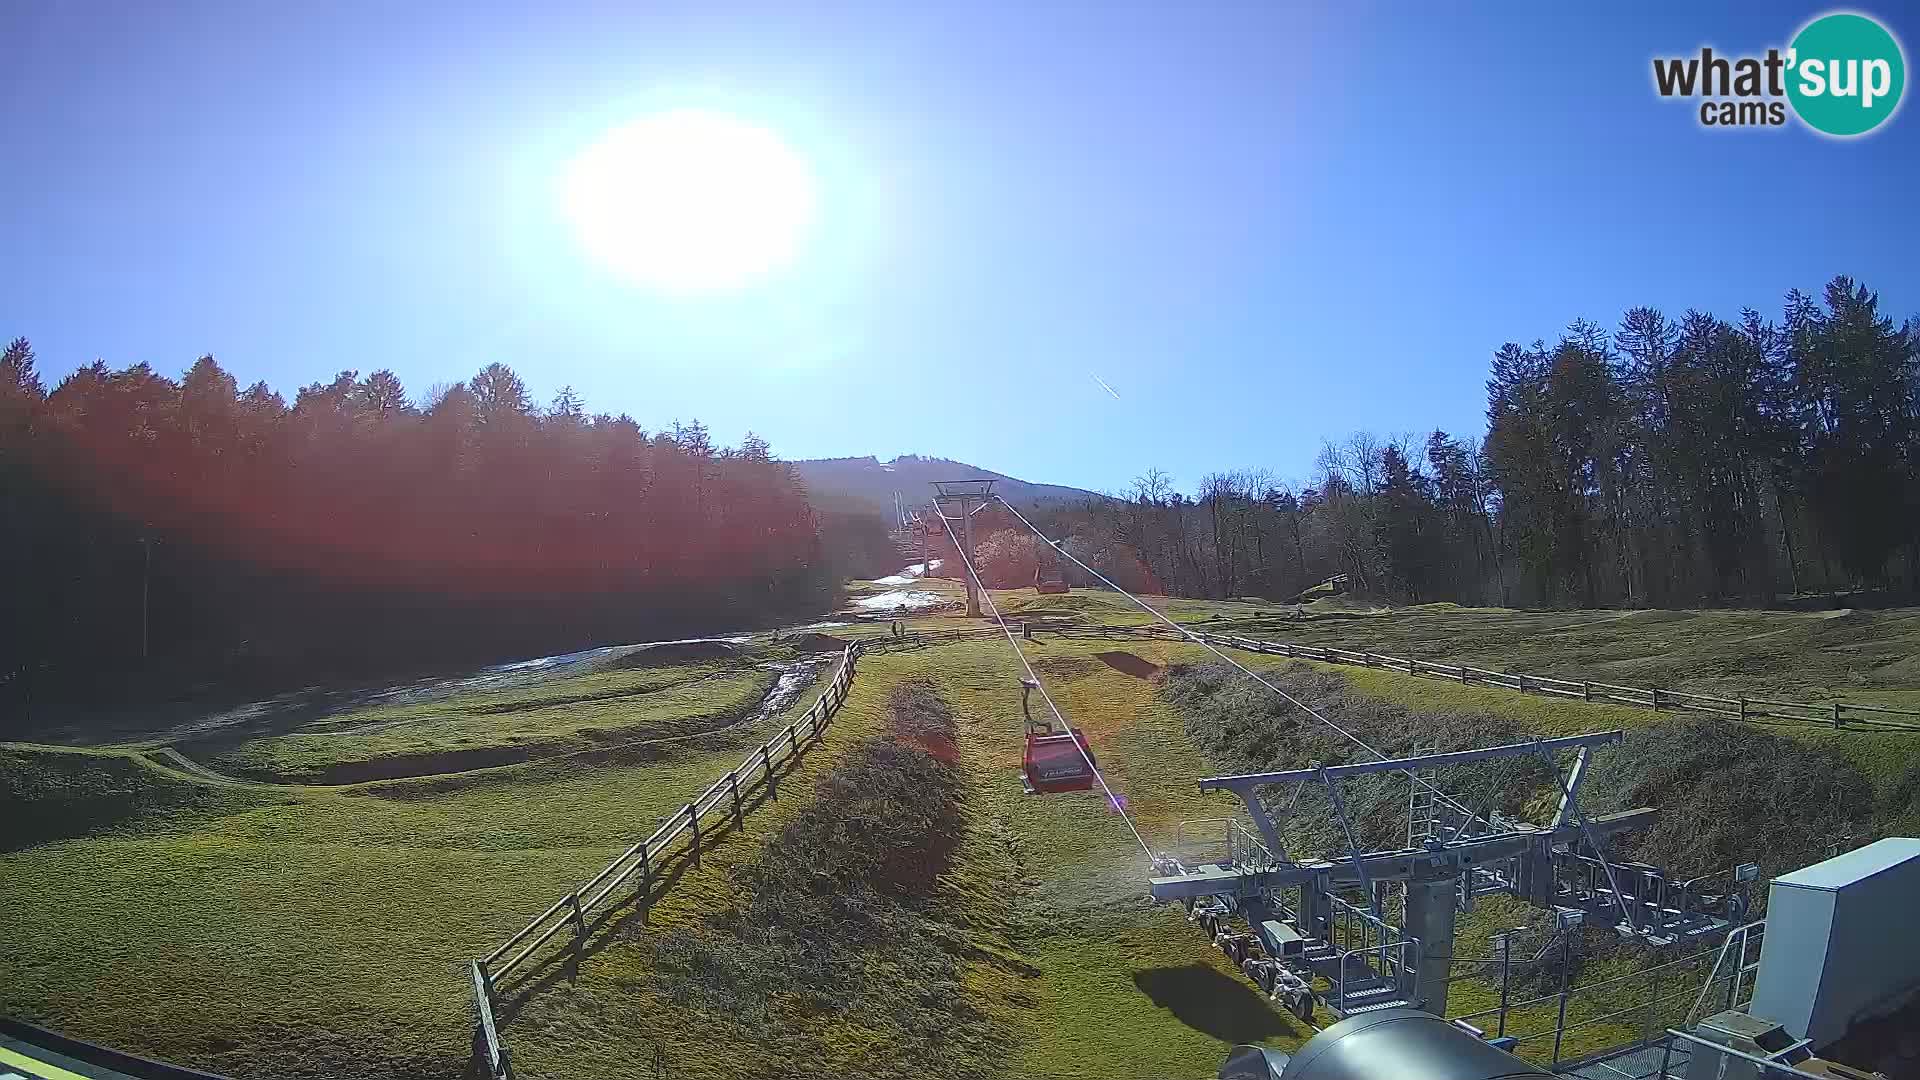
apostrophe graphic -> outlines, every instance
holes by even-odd
[[[1896,111],[1904,88],[1904,56],[1898,41],[1877,20],[1855,13],[1834,13],[1817,18],[1799,32],[1788,51],[1789,74],[1787,92],[1795,112],[1808,126],[1828,135],[1847,137],[1864,134],[1878,127]]]

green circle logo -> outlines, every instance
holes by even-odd
[[[1879,126],[1896,111],[1904,88],[1904,57],[1898,42],[1879,22],[1854,13],[1834,13],[1815,19],[1800,31],[1789,47],[1788,97],[1796,113],[1809,126],[1830,136],[1849,137],[1864,134]]]

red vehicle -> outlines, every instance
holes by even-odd
[[[1021,779],[1026,794],[1059,793],[1090,790],[1095,784],[1095,759],[1083,731],[1077,727],[1065,732],[1055,731],[1050,722],[1033,718],[1029,705],[1029,695],[1038,684],[1024,678],[1022,705],[1027,722]]]
[[[1069,590],[1063,571],[1056,567],[1040,567],[1036,569],[1033,586],[1038,594],[1066,594]]]

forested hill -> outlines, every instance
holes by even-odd
[[[1061,499],[1077,503],[1100,497],[1086,490],[1058,485],[1031,483],[964,463],[938,458],[904,455],[885,462],[869,457],[800,460],[793,464],[811,496],[828,501],[836,501],[892,516],[895,491],[909,507],[929,502],[932,480],[996,479],[995,492],[1018,505],[1027,506]]]
[[[1070,536],[1085,558],[1125,583],[1182,595],[1285,597],[1339,572],[1360,590],[1388,599],[1524,606],[1685,606],[1726,603],[1776,603],[1786,594],[1879,589],[1872,602],[1898,601],[1920,587],[1920,320],[1893,321],[1870,290],[1844,277],[1831,281],[1821,298],[1790,292],[1775,318],[1747,308],[1730,319],[1694,310],[1674,318],[1650,308],[1629,309],[1611,328],[1582,318],[1553,343],[1507,344],[1492,355],[1485,434],[1431,431],[1327,441],[1312,477],[1293,485],[1260,468],[1215,472],[1188,496],[1155,469],[1141,475],[1130,498],[1048,513],[1048,534]],[[1006,580],[1020,580],[1032,545],[1012,533],[995,549],[1008,552]]]
[[[209,356],[174,381],[142,364],[116,371],[96,362],[45,388],[29,343],[19,339],[0,358],[0,626],[0,702],[112,682],[120,672],[269,680],[556,653],[583,646],[721,630],[819,610],[838,600],[838,571],[821,552],[812,511],[792,471],[751,434],[736,448],[716,447],[698,423],[650,433],[628,416],[594,415],[568,390],[540,409],[511,369],[491,364],[468,382],[411,399],[392,372],[348,373],[301,388],[290,405],[264,383],[243,389]]]

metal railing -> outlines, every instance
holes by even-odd
[[[1503,979],[1501,1005],[1456,1016],[1450,1020],[1495,1027],[1502,1035],[1515,1037],[1514,1054],[1557,1068],[1563,1063],[1567,1037],[1573,1033],[1609,1027],[1617,1029],[1606,1044],[1612,1053],[1622,1048],[1644,1048],[1654,1044],[1669,1023],[1687,1022],[1685,1009],[1695,1001],[1692,973],[1707,969],[1701,992],[1707,994],[1728,977],[1717,966],[1707,967],[1723,951],[1715,948],[1633,972],[1518,1001],[1509,1001]],[[1478,976],[1474,974],[1450,976],[1450,982]]]
[[[1722,947],[1694,1005],[1686,1015],[1685,1024],[1692,1027],[1704,1014],[1717,982],[1725,970],[1726,995],[1723,1003],[1716,1001],[1725,1010],[1739,1009],[1751,1001],[1752,987],[1749,976],[1756,980],[1759,966],[1760,946],[1764,938],[1765,920],[1758,920],[1731,931]]]
[[[1702,1052],[1733,1057],[1759,1067],[1765,1075],[1779,1077],[1805,1077],[1814,1080],[1830,1080],[1825,1076],[1800,1070],[1785,1062],[1761,1057],[1723,1045],[1684,1031],[1668,1028],[1661,1042],[1663,1049],[1662,1060],[1656,1080],[1684,1080],[1669,1072],[1676,1041],[1685,1043],[1689,1055]]]
[[[1414,969],[1408,950],[1418,957],[1419,939],[1405,933],[1403,929],[1376,917],[1368,910],[1330,893],[1326,897],[1330,908],[1329,943],[1342,950],[1338,955],[1334,989],[1337,995],[1336,1006],[1344,1010],[1349,1003],[1350,989],[1348,981],[1357,960],[1370,979],[1382,980],[1396,988],[1412,984]],[[1378,955],[1377,965],[1369,959]]]

